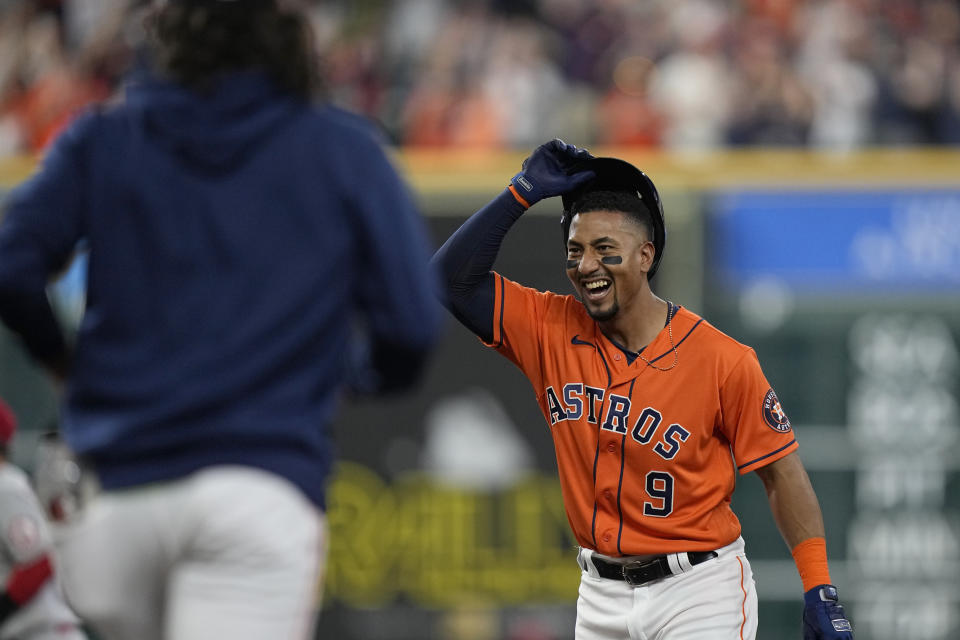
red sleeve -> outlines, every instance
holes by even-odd
[[[748,349],[735,365],[721,385],[720,394],[722,417],[722,431],[732,445],[734,458],[740,474],[744,474],[771,463],[795,451],[798,447],[790,422],[775,393],[763,373],[754,350]]]
[[[16,566],[13,570],[7,580],[5,591],[12,601],[18,605],[23,605],[33,598],[36,594],[51,577],[53,573],[52,566],[49,556],[45,555],[30,563]]]

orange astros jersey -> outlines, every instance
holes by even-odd
[[[579,544],[607,555],[638,555],[715,549],[733,542],[740,534],[740,524],[730,506],[736,473],[745,474],[785,456],[798,448],[790,424],[751,349],[730,338],[690,311],[677,307],[669,328],[664,328],[642,354],[662,371],[637,358],[631,365],[621,349],[604,336],[576,298],[526,288],[497,274],[492,347],[515,363],[531,381],[553,436],[567,518]],[[671,331],[678,358],[675,367],[670,335]]]

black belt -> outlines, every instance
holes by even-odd
[[[636,587],[674,574],[671,569],[666,555],[656,557],[650,560],[642,562],[629,562],[625,564],[620,564],[608,562],[593,555],[591,559],[601,577],[609,579],[622,580]],[[707,551],[705,552],[686,552],[690,565],[696,565],[719,556],[716,551]]]

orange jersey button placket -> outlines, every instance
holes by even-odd
[[[617,440],[611,439],[605,443],[601,442],[601,449],[604,453],[599,461],[595,490],[595,498],[597,505],[597,519],[595,525],[596,538],[600,552],[610,555],[617,555],[617,532],[619,528],[620,516],[617,505],[617,485],[619,481],[621,461],[621,444]]]

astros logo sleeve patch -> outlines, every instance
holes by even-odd
[[[785,433],[791,430],[791,425],[789,419],[784,411],[776,394],[771,387],[766,394],[763,403],[763,416],[768,426],[777,431]]]

